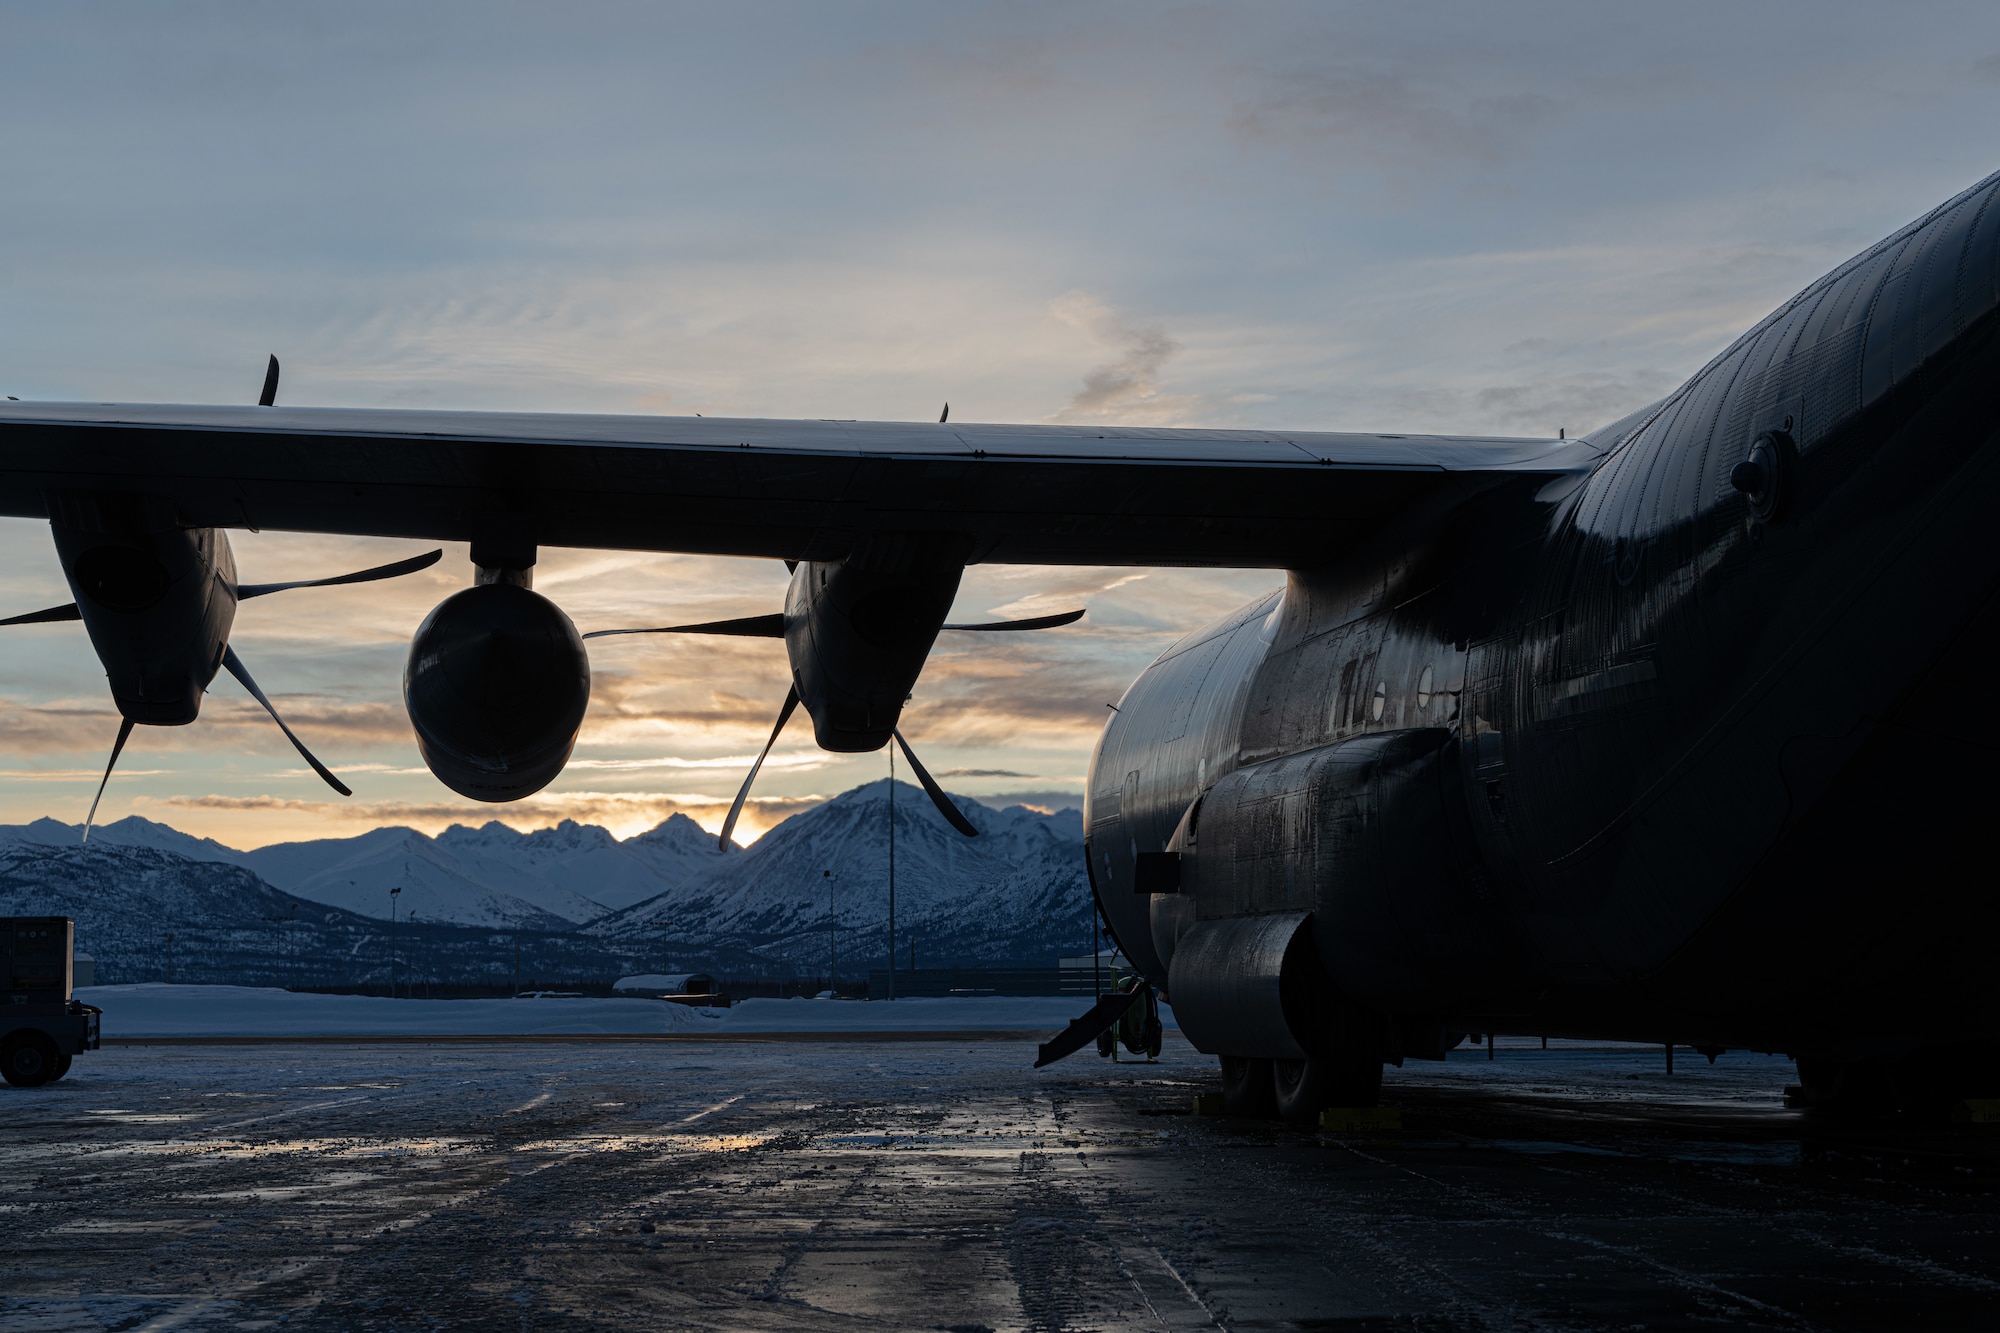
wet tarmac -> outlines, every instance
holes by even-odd
[[[1781,1106],[1788,1061],[1728,1054],[1712,1067],[1687,1052],[1670,1078],[1657,1051],[1509,1050],[1391,1072],[1385,1098],[1405,1111],[1401,1137],[1366,1142],[1187,1114],[1193,1093],[1218,1087],[1213,1063],[1172,1039],[1160,1065],[1110,1064],[1087,1053],[1039,1074],[1015,1043],[885,1045],[153,1047],[91,1052],[59,1086],[0,1090],[0,1330],[564,1330],[1019,1329],[1877,1329],[2000,1328],[2000,1128],[1825,1127]]]

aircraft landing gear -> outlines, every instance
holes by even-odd
[[[1227,1055],[1220,1057],[1225,1110],[1228,1115],[1246,1118],[1268,1118],[1276,1112],[1274,1075],[1271,1060]]]
[[[1151,987],[1134,974],[1120,980],[1116,988],[1122,992],[1141,990],[1139,997],[1112,1026],[1097,1036],[1098,1054],[1118,1062],[1120,1046],[1133,1055],[1143,1055],[1148,1063],[1156,1061],[1162,1048],[1163,1026],[1159,1013],[1158,1000]]]
[[[1381,1061],[1370,1052],[1365,1058],[1288,1060],[1272,1061],[1274,1106],[1281,1119],[1297,1124],[1315,1124],[1321,1111],[1331,1108],[1374,1108],[1380,1096],[1383,1076]]]

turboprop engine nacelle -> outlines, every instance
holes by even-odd
[[[801,563],[794,572],[787,594],[783,628],[795,688],[814,724],[816,742],[825,750],[846,753],[872,752],[888,744],[956,594],[967,554],[963,541],[950,535],[890,534],[866,539],[841,561]]]
[[[217,528],[181,528],[166,500],[142,495],[51,495],[51,532],[80,617],[106,673],[120,716],[142,724],[179,726],[198,718],[203,695],[221,667],[237,607],[235,563],[226,535]]]
[[[590,675],[586,651],[570,618],[549,600],[516,583],[492,581],[456,593],[433,610],[414,635],[404,679],[405,702],[424,760],[436,777],[453,791],[472,799],[499,803],[533,794],[559,775],[572,752],[589,699]]]

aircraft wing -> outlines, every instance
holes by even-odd
[[[1595,453],[1577,441],[1328,433],[299,408],[0,403],[0,515],[45,518],[50,491],[116,491],[168,496],[183,524],[463,541],[499,525],[545,545],[803,559],[837,559],[865,532],[964,532],[975,562],[1306,567],[1334,558],[1412,507],[1519,476],[1565,472]]]

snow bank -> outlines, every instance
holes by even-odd
[[[969,997],[901,999],[891,1002],[755,999],[741,1001],[727,1011],[720,1030],[740,1032],[824,1032],[1020,1030],[1054,1033],[1091,1007],[1091,996],[1063,997]],[[1173,1028],[1172,1012],[1162,1005],[1162,1023]]]
[[[76,989],[77,998],[104,1009],[103,1037],[244,1036],[475,1036],[697,1033],[724,1035],[914,1032],[1024,1031],[1054,1033],[1089,1007],[1090,997],[984,997],[905,999],[892,1002],[750,999],[727,1009],[704,1009],[646,999],[618,998],[427,1000],[301,993],[269,988],[151,983]],[[1171,1011],[1162,1006],[1163,1022],[1174,1027]]]
[[[149,1036],[441,1035],[540,1035],[662,1033],[713,1029],[709,1012],[652,1000],[623,998],[428,1000],[289,992],[274,988],[149,984],[77,988],[76,997],[104,1010],[100,1034],[106,1038]]]

